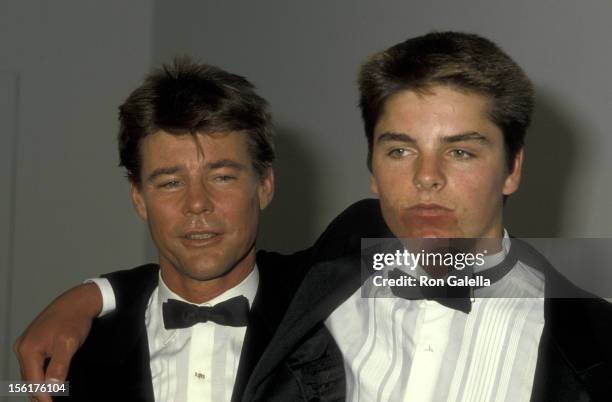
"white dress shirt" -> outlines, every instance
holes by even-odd
[[[539,271],[520,262],[498,282],[488,288],[475,290],[471,313],[466,314],[429,300],[408,300],[375,292],[388,292],[388,288],[373,288],[365,290],[373,297],[364,297],[361,287],[335,310],[325,322],[343,354],[347,379],[347,401],[379,402],[422,401],[509,401],[530,401],[539,344],[544,324],[544,278]],[[485,257],[485,265],[473,268],[476,272],[494,266],[503,260],[509,249],[510,239],[505,231],[502,252]],[[102,290],[105,305],[114,304],[114,295],[108,281],[103,279],[107,288]],[[487,298],[487,293],[501,290],[507,298]]]
[[[539,272],[519,262],[504,278],[487,289],[475,290],[471,313],[466,314],[429,300],[408,300],[392,296],[388,288],[374,287],[365,290],[371,297],[364,297],[360,288],[331,314],[326,323],[343,354],[347,376],[347,400],[374,402],[425,401],[509,401],[530,401],[540,339],[544,323],[544,279]],[[502,261],[509,249],[510,240],[506,233],[503,252],[486,257],[484,265],[474,271],[485,269]],[[477,296],[501,290],[508,298],[483,298]]]
[[[189,328],[166,330],[163,323],[162,304],[169,299],[185,300],[170,290],[159,275],[159,286],[155,288],[149,300],[144,316],[149,346],[151,371],[155,401],[192,402],[209,401],[213,402],[230,401],[237,373],[246,327],[223,326],[213,322],[199,323]],[[200,306],[212,306],[236,296],[242,295],[247,298],[251,307],[257,291],[259,278],[257,266],[240,284]],[[100,286],[107,312],[114,310],[115,298],[109,282],[105,279],[93,281]],[[108,309],[109,302],[112,308]]]

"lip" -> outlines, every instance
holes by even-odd
[[[453,210],[438,204],[429,204],[422,203],[409,207],[407,211],[409,215],[419,217],[435,217],[447,215],[453,212]]]
[[[184,233],[179,236],[180,241],[187,247],[204,247],[213,245],[220,241],[222,237],[222,233],[216,231],[208,230],[191,230]],[[205,236],[202,238],[190,238],[193,236]]]

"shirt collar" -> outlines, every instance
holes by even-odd
[[[493,254],[483,256],[484,264],[481,265],[475,264],[471,267],[474,273],[481,272],[485,270],[493,267],[501,263],[506,257],[510,249],[511,240],[509,236],[508,232],[504,227],[504,232],[502,242],[502,250]],[[425,270],[419,265],[417,265],[414,270],[415,271],[406,270],[402,267],[396,267],[405,273],[411,276],[417,277],[424,276],[428,276]]]
[[[256,293],[259,281],[259,274],[256,264],[250,274],[234,287],[227,290],[223,293],[212,299],[204,303],[198,304],[189,302],[169,289],[163,280],[160,270],[159,275],[159,283],[158,302],[160,306],[169,299],[174,299],[196,305],[201,306],[213,306],[219,303],[240,295],[244,296],[249,300],[249,305],[251,307]]]
[[[495,266],[501,263],[505,258],[510,250],[510,246],[511,240],[508,233],[504,227],[504,235],[502,241],[502,250],[496,253],[490,255],[486,255],[483,259],[484,259],[484,264],[480,265],[474,264],[472,268],[475,273],[480,272]]]
[[[212,299],[204,303],[198,304],[189,302],[168,288],[162,278],[160,269],[159,276],[157,299],[158,310],[161,315],[162,308],[162,304],[169,299],[173,299],[200,306],[213,306],[234,297],[242,295],[247,298],[250,307],[252,306],[257,290],[259,282],[259,275],[257,266],[256,264],[250,274],[234,287],[227,290],[223,293]],[[164,343],[178,330],[166,330],[163,326],[163,317],[161,321],[162,330],[160,334],[163,338]]]

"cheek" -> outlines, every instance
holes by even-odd
[[[256,231],[256,226],[258,221],[259,207],[256,192],[250,192],[246,194],[243,192],[238,192],[231,194],[226,194],[216,208],[216,214],[217,218],[223,221],[227,228],[231,228],[235,232],[239,234],[244,234],[245,236],[251,232],[250,228],[255,226],[254,231]]]
[[[175,200],[164,198],[160,198],[155,200],[147,206],[147,212],[149,224],[156,232],[164,233],[176,222],[181,222],[182,210],[179,203]]]
[[[501,205],[502,195],[503,179],[500,175],[489,173],[492,171],[483,169],[478,172],[474,172],[456,177],[450,184],[451,188],[451,199],[455,200],[460,210],[479,213],[479,211],[495,209],[498,205]]]
[[[379,198],[391,201],[404,199],[414,191],[412,187],[411,176],[410,172],[406,169],[385,167],[381,169],[376,169],[374,179],[376,181]]]
[[[164,236],[168,234],[169,230],[168,231],[169,224],[172,220],[162,211],[157,210],[155,211],[149,211],[149,218],[148,222],[152,232],[158,237]]]

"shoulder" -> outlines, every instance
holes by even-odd
[[[116,281],[127,282],[131,283],[144,281],[151,281],[156,277],[160,267],[156,264],[146,264],[131,269],[121,270],[115,271],[101,275],[104,277],[112,281]]]
[[[80,370],[86,370],[92,373],[99,369],[103,371],[111,367],[118,367],[133,353],[144,330],[144,314],[150,297],[158,282],[158,275],[159,267],[155,264],[147,264],[132,269],[115,271],[102,276],[110,281],[115,295],[117,308],[113,312],[94,320],[88,337],[75,356],[74,364],[75,371],[71,365],[71,372],[73,376]]]
[[[123,306],[133,304],[143,296],[150,294],[158,284],[158,278],[159,266],[156,264],[146,264],[131,269],[121,270],[103,274],[102,277],[108,279],[114,291],[117,306]]]
[[[284,254],[262,250],[258,251],[256,260],[260,278],[260,283],[265,284],[265,289],[277,289],[276,293],[283,289],[292,292],[300,283],[311,265],[311,248],[291,254]]]
[[[312,261],[315,262],[327,261],[333,259],[360,252],[362,238],[380,238],[393,237],[383,218],[380,207],[380,203],[378,199],[364,199],[354,203],[341,212],[337,217],[333,219],[312,247]]]
[[[323,233],[320,239],[325,237],[352,234],[357,234],[363,237],[380,237],[380,235],[386,235],[388,231],[383,219],[380,207],[380,203],[378,199],[363,199],[352,204],[333,219]]]
[[[260,270],[284,270],[283,274],[288,276],[305,274],[308,268],[316,263],[341,257],[347,254],[359,251],[361,238],[372,237],[388,237],[392,236],[383,219],[378,199],[363,199],[352,204],[335,217],[329,224],[312,246],[307,249],[288,255],[265,251],[259,251],[257,255],[257,263]]]

